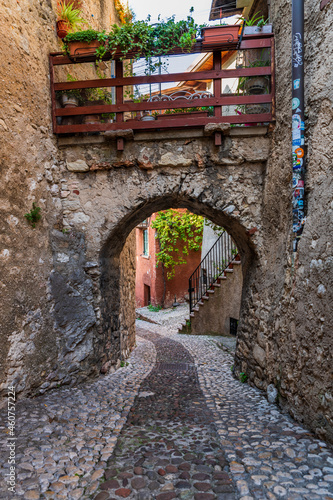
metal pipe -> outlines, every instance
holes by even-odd
[[[293,246],[293,252],[297,251],[297,246],[302,233],[304,224],[306,219],[305,214],[305,195],[304,197],[306,162],[304,136],[305,131],[304,122],[304,0],[292,0],[292,146],[293,168],[293,193],[292,197],[293,217],[293,231],[294,235]]]

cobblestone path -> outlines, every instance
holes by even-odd
[[[165,499],[172,498],[238,500],[320,500],[333,500],[333,450],[267,401],[262,392],[234,379],[230,369],[233,363],[230,344],[223,339],[179,335],[171,328],[138,321],[137,347],[130,357],[128,366],[95,381],[72,388],[59,388],[34,399],[18,401],[16,409],[16,494],[8,492],[4,474],[8,471],[8,451],[6,444],[5,410],[0,410],[1,454],[0,499],[38,499],[62,500],[89,499]]]
[[[126,424],[122,431],[105,476],[108,480],[101,485],[101,492],[94,499],[101,500],[119,497],[142,500],[171,500],[175,498],[202,500],[234,500],[235,490],[229,472],[229,466],[219,444],[212,413],[208,408],[199,384],[193,358],[180,343],[151,333],[148,338],[154,343],[157,354],[156,365],[150,374],[143,382],[138,396],[132,408]]]

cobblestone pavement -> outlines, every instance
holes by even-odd
[[[121,368],[114,373],[100,378],[96,382],[83,384],[75,388],[68,389],[60,388],[32,400],[26,399],[16,403],[16,446],[17,486],[15,495],[8,491],[4,476],[8,469],[8,451],[5,431],[6,413],[2,409],[0,413],[1,453],[0,499],[37,499],[41,498],[60,499],[74,499],[89,498],[99,487],[99,479],[103,477],[107,461],[111,456],[121,430],[140,387],[140,383],[153,367],[155,362],[155,350],[153,344],[137,337],[137,347],[130,357],[128,366]]]
[[[232,358],[227,347],[217,348],[220,338],[179,335],[170,328],[138,321],[141,330],[138,345],[129,360],[129,365],[92,383],[82,384],[76,388],[55,390],[33,400],[23,400],[17,404],[17,489],[14,495],[9,492],[1,474],[0,498],[48,499],[115,499],[128,498],[165,500],[172,498],[237,500],[266,499],[333,500],[333,451],[269,402],[259,391],[235,380],[231,373]],[[0,432],[4,437],[1,455],[3,473],[8,471],[4,412],[2,409]]]
[[[234,500],[235,492],[229,472],[229,466],[219,443],[211,412],[207,407],[204,396],[199,386],[193,358],[179,342],[151,333],[146,337],[154,343],[157,353],[156,365],[150,374],[141,385],[141,390],[132,408],[126,424],[122,431],[106,474],[107,481],[101,484],[101,492],[94,498],[98,500],[119,497],[142,500],[170,500],[174,498],[202,500]],[[139,335],[146,335],[144,331],[139,331]]]

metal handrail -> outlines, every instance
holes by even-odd
[[[226,270],[234,259],[237,254],[237,248],[235,244],[228,233],[224,231],[205,256],[192,274],[189,279],[189,297],[190,313],[202,298]]]

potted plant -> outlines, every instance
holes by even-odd
[[[202,107],[182,108],[168,109],[162,114],[157,114],[157,120],[172,119],[186,116],[190,118],[203,118],[214,115],[213,114],[214,107],[210,106],[211,107]]]
[[[112,96],[110,92],[105,88],[92,88],[85,90],[85,95],[86,99],[84,103],[85,106],[95,106],[108,104],[112,104]],[[103,120],[107,121],[106,120],[106,115],[114,115],[114,113],[105,113],[101,114],[84,115],[83,122],[87,124],[90,123],[99,123]],[[108,116],[108,120],[111,118]]]
[[[95,54],[100,60],[108,50],[112,57],[117,57],[123,60],[127,58],[136,59],[143,57],[146,59],[147,67],[146,71],[150,73],[155,71],[161,64],[152,62],[152,58],[167,54],[176,48],[180,48],[184,52],[190,51],[196,39],[196,35],[198,27],[194,22],[193,16],[189,15],[186,20],[175,21],[174,16],[166,20],[162,20],[158,23],[154,24],[150,24],[150,16],[144,21],[130,21],[120,26],[114,24],[108,35],[104,32],[98,32],[94,30],[86,30],[68,34],[64,40],[67,53],[72,57],[91,55]]]
[[[244,95],[254,95],[269,94],[270,90],[270,77],[267,75],[259,75],[255,76],[244,77],[240,78],[237,89],[239,95],[240,90]],[[268,113],[270,108],[270,103],[257,103],[255,104],[248,104],[240,107],[240,110],[246,114],[255,114]],[[270,65],[270,59],[259,59],[249,63],[246,67],[266,67]]]
[[[240,25],[229,25],[224,23],[219,25],[213,26],[209,26],[202,28],[202,38],[203,36],[202,46],[205,48],[211,48],[218,47],[222,44],[230,44],[238,42],[238,36],[240,29]]]
[[[62,105],[63,107],[67,108],[72,107],[76,107],[83,103],[83,100],[80,89],[71,89],[73,90],[68,90],[56,91],[56,97]],[[67,75],[67,81],[69,82],[73,82],[78,80],[69,73]]]
[[[260,15],[260,12],[258,12],[252,16],[249,20],[245,20],[246,25],[245,26],[244,31],[244,35],[251,35],[259,33],[271,33],[272,31],[272,24],[268,24],[268,19],[264,20],[264,16]]]
[[[65,49],[69,56],[75,58],[84,56],[95,55],[100,59],[105,53],[105,45],[107,38],[107,36],[104,31],[100,32],[92,29],[84,30],[77,31],[73,33],[69,33],[64,39],[64,43]]]
[[[58,16],[57,25],[57,34],[59,38],[63,39],[71,31],[73,31],[83,24],[87,24],[87,21],[82,17],[82,13],[80,9],[74,8],[74,3],[69,3],[64,0],[58,0],[57,9],[57,18]]]

